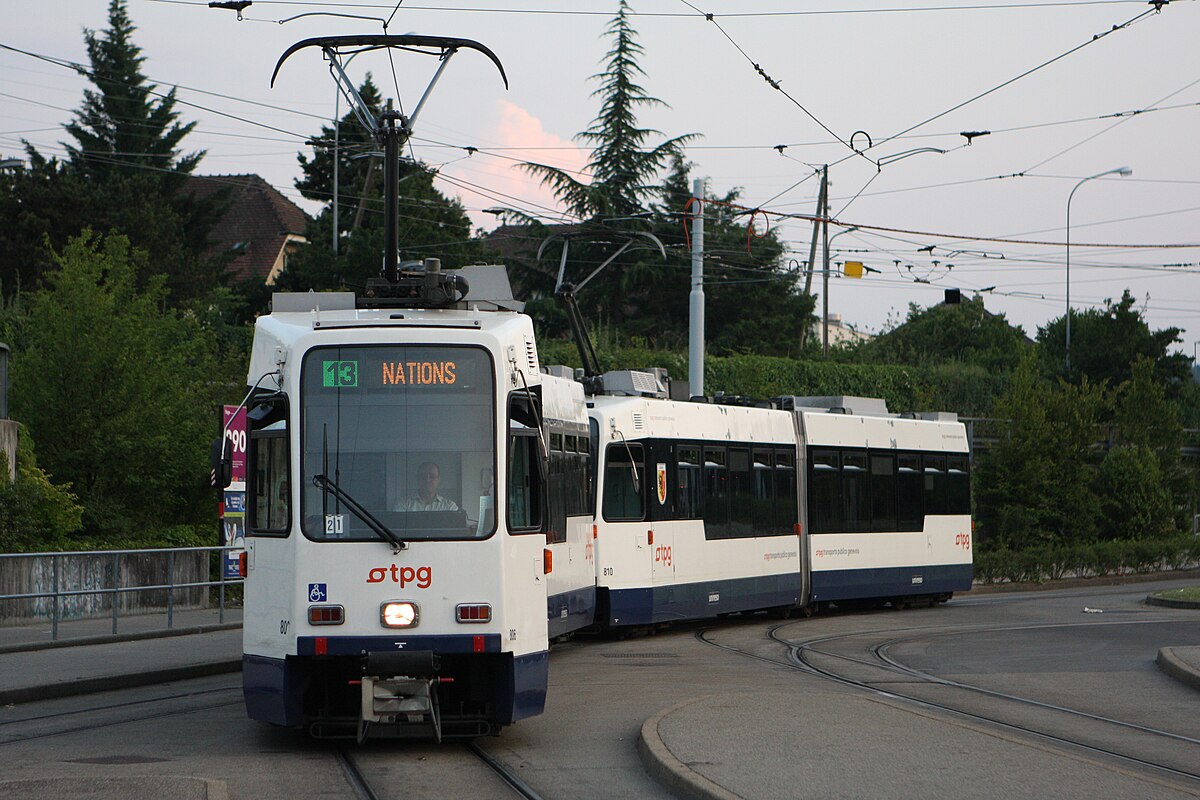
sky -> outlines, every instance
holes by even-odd
[[[665,105],[639,109],[639,123],[669,136],[696,134],[686,156],[717,197],[734,188],[758,226],[776,228],[796,269],[808,260],[811,221],[790,217],[815,213],[821,165],[829,164],[832,262],[860,261],[873,270],[860,279],[830,275],[829,311],[860,330],[875,332],[903,320],[911,304],[932,306],[950,289],[982,294],[987,307],[1031,334],[1066,312],[1068,240],[1071,307],[1096,309],[1128,288],[1152,329],[1181,328],[1178,350],[1194,356],[1200,337],[1200,63],[1200,2],[1173,0],[1159,9],[1141,0],[737,0],[631,0],[645,91]],[[616,0],[432,0],[383,2],[257,0],[242,13],[209,7],[206,0],[128,0],[146,75],[160,87],[178,86],[181,117],[198,123],[183,149],[207,151],[198,174],[258,174],[312,213],[318,209],[293,189],[305,141],[335,116],[336,87],[317,48],[293,54],[270,87],[275,61],[292,42],[317,36],[383,33],[413,33],[474,39],[493,50],[506,68],[508,90],[486,57],[464,50],[454,57],[416,120],[412,154],[438,170],[438,188],[460,198],[479,227],[497,225],[485,209],[508,205],[556,222],[565,219],[551,192],[516,166],[526,159],[578,171],[589,159],[575,138],[599,113],[594,77],[604,66]],[[87,82],[69,69],[0,48],[0,157],[21,156],[23,138],[47,154],[57,154]],[[108,0],[49,0],[8,9],[0,44],[56,59],[87,62],[82,29],[106,27]],[[358,55],[347,69],[357,84],[369,71],[382,91],[410,113],[437,67],[435,59],[402,53]],[[1126,166],[1133,174],[1087,178]],[[687,293],[689,277],[680,272],[678,291]]]

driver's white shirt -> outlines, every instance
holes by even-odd
[[[460,507],[453,501],[445,498],[439,494],[434,496],[428,504],[422,501],[419,495],[415,495],[399,502],[392,510],[397,511],[458,511]]]

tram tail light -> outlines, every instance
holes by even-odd
[[[550,574],[553,569],[553,556],[552,551],[548,548],[543,549],[543,568],[544,574]]]
[[[654,545],[654,530],[648,530],[648,545]]]
[[[244,550],[239,553],[238,560],[238,569],[239,577],[246,578],[248,574],[248,553]]]
[[[471,603],[469,604],[459,604],[456,608],[456,620],[460,623],[487,623],[491,621],[492,617],[492,610],[490,604],[486,603]]]
[[[308,608],[308,620],[309,624],[314,626],[325,625],[339,625],[344,623],[344,607],[340,605],[315,605]]]

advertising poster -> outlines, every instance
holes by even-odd
[[[220,510],[222,538],[222,544],[238,549],[224,551],[223,570],[225,579],[240,578],[240,554],[244,545],[246,526],[246,409],[234,406],[224,406],[222,417],[222,426],[225,430],[225,436],[232,444],[232,482],[224,492]]]

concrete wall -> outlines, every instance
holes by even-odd
[[[115,556],[101,553],[76,555],[0,558],[0,594],[7,595],[54,591],[54,561],[58,561],[58,587],[59,591],[110,588],[114,586],[114,569],[117,569],[117,587],[189,583],[209,580],[209,552],[199,551],[174,554],[173,581],[168,580],[169,555],[165,551]],[[43,597],[20,600],[0,600],[0,627],[50,620],[53,612],[53,597]],[[59,598],[59,619],[103,618],[111,616],[114,594],[88,594]],[[166,589],[116,594],[118,616],[164,611],[167,605]],[[173,602],[176,609],[210,607],[208,588],[200,587],[173,591]]]

